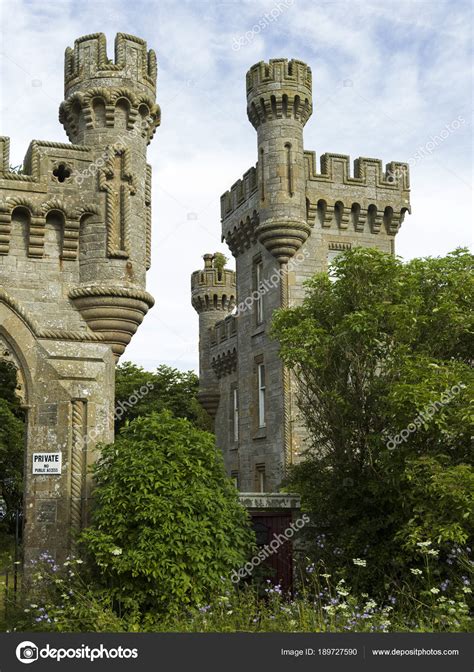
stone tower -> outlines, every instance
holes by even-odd
[[[259,221],[255,232],[258,240],[281,264],[286,263],[309,236],[310,230],[306,215],[306,192],[303,141],[303,129],[312,112],[311,69],[300,61],[288,61],[278,58],[268,65],[262,62],[253,66],[247,74],[247,111],[249,120],[257,131],[259,197]]]
[[[410,211],[408,165],[392,161],[383,169],[381,160],[361,157],[355,160],[352,172],[348,155],[322,153],[318,172],[315,153],[303,149],[303,129],[312,112],[312,74],[307,64],[296,60],[276,59],[254,65],[246,75],[247,115],[257,132],[258,162],[221,197],[222,236],[235,258],[236,268],[237,305],[235,313],[210,329],[207,371],[200,375],[205,382],[214,374],[218,400],[216,412],[217,444],[223,451],[227,469],[244,493],[277,493],[287,466],[298,460],[306,438],[306,431],[300,419],[295,401],[294,383],[278,357],[278,344],[270,338],[269,329],[274,310],[281,307],[298,305],[304,297],[304,282],[316,272],[325,272],[335,255],[354,246],[375,247],[394,254],[394,238],[406,213]],[[258,507],[274,506],[274,495],[257,498]],[[226,324],[232,322],[232,337]]]
[[[214,254],[204,254],[204,269],[193,272],[191,281],[192,304],[199,316],[199,331],[200,335],[199,352],[199,366],[200,374],[199,397],[200,403],[214,419],[219,401],[219,384],[214,370],[211,365],[210,352],[211,340],[214,336],[213,328],[217,322],[223,320],[235,306],[236,287],[234,271],[226,269],[221,269],[214,267]]]
[[[34,141],[28,147],[21,174],[9,171],[9,138],[0,137],[0,356],[15,361],[27,416],[25,472],[24,544],[26,561],[45,548],[59,559],[69,552],[77,532],[86,524],[91,482],[86,469],[96,460],[96,442],[113,440],[114,366],[154,300],[145,290],[146,271],[151,263],[151,168],[146,162],[146,149],[160,120],[160,111],[155,102],[157,68],[155,55],[140,38],[121,33],[116,36],[114,62],[108,58],[104,34],[82,36],[65,53],[65,100],[61,103],[59,117],[72,144]],[[57,474],[47,473],[36,465],[45,463],[45,453],[51,453],[56,464],[63,462]]]

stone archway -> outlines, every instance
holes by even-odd
[[[113,437],[114,359],[109,345],[95,341],[73,342],[60,338],[46,337],[32,320],[27,317],[19,304],[4,293],[0,297],[0,356],[14,364],[18,372],[18,382],[23,398],[26,415],[26,440],[24,476],[24,559],[26,563],[46,550],[59,560],[63,559],[71,552],[75,536],[87,523],[91,483],[88,467],[97,457],[95,445],[99,442],[111,442]],[[59,468],[55,471],[38,470],[35,460],[43,461],[47,455],[56,456]]]

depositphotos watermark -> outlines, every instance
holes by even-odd
[[[119,400],[115,406],[113,415],[114,421],[118,421],[141,400],[152,390],[154,389],[154,384],[148,380],[147,383],[143,385],[139,388],[134,390],[127,400]],[[93,427],[85,434],[83,439],[85,444],[89,441],[96,441],[101,434],[108,429],[108,425],[105,423],[99,423],[94,427]]]
[[[116,141],[105,149],[101,156],[97,157],[87,168],[81,171],[73,171],[72,177],[78,186],[81,186],[86,178],[92,177],[101,169],[105,166],[107,162],[117,154],[125,150],[128,146],[128,141],[143,135],[147,133],[153,121],[152,117],[147,117],[139,122],[138,126],[136,125],[126,134],[119,135]]]
[[[435,414],[454,399],[456,395],[467,386],[463,383],[459,383],[448,389],[443,392],[438,400],[429,403],[410,424],[398,434],[393,437],[389,436],[385,446],[390,450],[394,450],[396,446],[407,441],[410,435],[415,432],[431,419]]]
[[[106,647],[102,644],[97,647],[92,647],[83,644],[79,647],[63,648],[53,648],[48,644],[41,649],[31,641],[22,641],[16,648],[16,657],[21,663],[30,664],[40,659],[51,659],[56,662],[60,662],[67,659],[78,659],[90,662],[106,659],[134,659],[138,658],[138,650],[135,648],[131,649],[120,646],[114,648],[110,647]]]
[[[302,517],[291,523],[289,527],[281,534],[274,534],[272,539],[269,543],[264,545],[254,557],[238,570],[233,570],[230,577],[232,582],[236,584],[243,578],[251,575],[254,569],[260,565],[265,560],[272,555],[276,553],[281,546],[292,538],[296,532],[304,527],[311,520],[307,514],[303,514]]]
[[[259,288],[255,290],[236,306],[234,314],[237,317],[252,308],[253,304],[267,294],[272,289],[276,288],[280,283],[283,277],[295,269],[301,263],[310,256],[309,250],[305,249],[303,251],[298,253],[292,258],[288,262],[285,266],[274,271],[268,279],[263,279]]]
[[[448,137],[461,128],[466,122],[464,118],[460,115],[455,119],[449,123],[435,135],[430,138],[424,145],[420,145],[417,150],[406,162],[412,168],[420,161],[433,153]],[[403,177],[403,169],[397,169],[394,171],[389,171],[386,175],[394,180]]]
[[[294,4],[294,0],[281,0],[275,3],[272,9],[264,14],[252,28],[236,38],[234,37],[232,44],[232,48],[234,51],[238,51],[244,46],[250,44],[257,35],[267,28],[270,24],[278,19],[283,13],[283,12]]]

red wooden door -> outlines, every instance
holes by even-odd
[[[285,531],[289,528],[292,519],[291,514],[269,513],[256,513],[252,515],[253,527],[255,531],[257,539],[257,544],[263,551],[267,546],[268,556],[262,564],[264,570],[263,577],[271,580],[274,585],[279,584],[284,592],[292,589],[293,572],[292,569],[292,545],[291,540],[283,540]],[[269,542],[274,542],[272,546],[276,547],[276,539],[279,543],[278,547],[274,552]]]

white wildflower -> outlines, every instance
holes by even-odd
[[[122,549],[117,547],[111,551],[114,556],[118,556],[122,554]]]
[[[367,563],[367,561],[363,559],[357,558],[353,558],[353,561],[354,565],[359,566],[366,567]]]
[[[422,570],[415,568],[411,568],[410,570],[412,574],[416,575],[420,575],[422,574]]]

